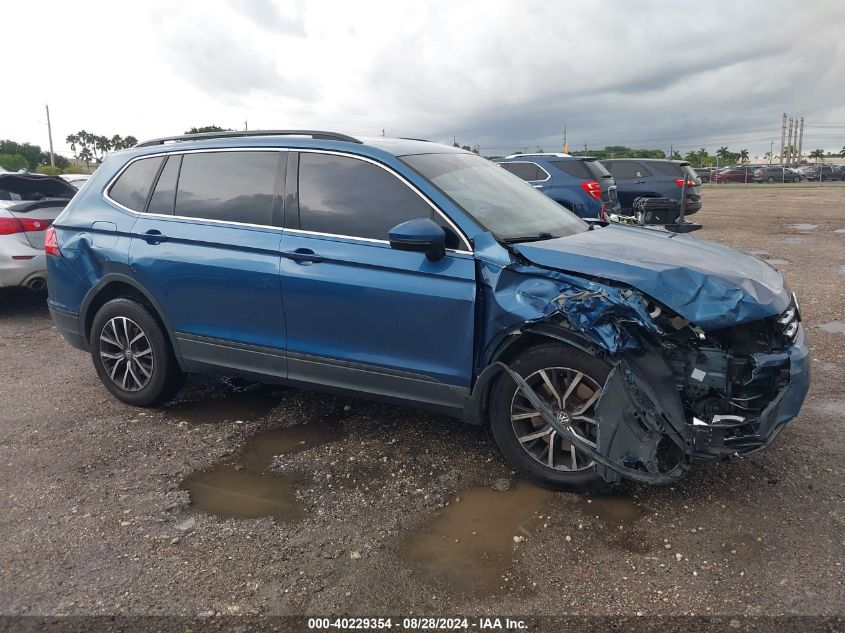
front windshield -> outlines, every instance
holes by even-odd
[[[402,160],[434,184],[498,239],[504,241],[523,241],[568,236],[588,230],[588,224],[516,176],[509,173],[494,163],[477,155],[456,153],[452,154],[425,154],[402,156]]]

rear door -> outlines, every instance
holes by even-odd
[[[635,198],[651,193],[651,187],[649,180],[652,174],[645,166],[634,160],[615,160],[605,162],[604,165],[613,177],[616,184],[620,204],[624,212],[630,212],[633,207],[633,202]]]
[[[190,152],[170,155],[160,167],[157,182],[133,228],[129,263],[137,281],[153,295],[175,335],[188,370],[218,367],[285,377],[285,326],[279,270],[282,206],[281,189],[287,152],[276,150],[248,149],[243,150]]]
[[[438,408],[454,410],[469,389],[472,374],[475,291],[475,269],[468,243],[445,217],[407,181],[385,165],[366,158],[320,151],[302,151],[288,166],[288,190],[296,202],[285,211],[287,225],[283,239],[281,267],[288,340],[288,366],[290,379],[426,402]],[[387,232],[400,222],[422,217],[434,219],[447,231],[447,253],[443,259],[431,262],[424,254],[391,249]]]

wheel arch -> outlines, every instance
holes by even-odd
[[[150,312],[165,333],[180,366],[183,365],[175,335],[164,317],[164,313],[155,298],[131,277],[120,273],[110,273],[102,278],[87,294],[83,300],[80,310],[80,332],[86,344],[90,346],[90,330],[95,316],[99,309],[109,301],[120,297],[134,299],[144,305]]]
[[[520,355],[532,348],[542,344],[557,343],[575,348],[596,357],[606,358],[607,353],[580,335],[554,323],[541,322],[529,325],[519,330],[519,334],[506,335],[502,341],[492,344],[492,349],[482,356],[484,368],[479,374],[471,393],[467,398],[464,408],[464,418],[468,423],[484,426],[489,425],[488,410],[492,389],[505,371],[503,365],[507,365]]]

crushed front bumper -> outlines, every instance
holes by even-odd
[[[811,376],[808,345],[806,343],[803,325],[799,324],[793,345],[770,360],[772,368],[788,371],[789,379],[755,421],[748,422],[744,421],[724,422],[717,424],[706,424],[694,421],[692,427],[692,458],[697,461],[703,461],[747,455],[760,450],[773,441],[787,423],[797,416],[809,389]]]

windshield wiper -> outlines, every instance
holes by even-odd
[[[511,244],[525,242],[541,241],[544,240],[553,239],[554,236],[551,233],[545,232],[538,233],[540,234],[530,236],[514,237],[501,239],[500,241],[506,244]]]

